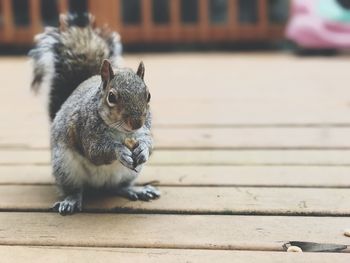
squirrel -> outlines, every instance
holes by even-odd
[[[46,82],[49,89],[49,115],[51,122],[51,159],[55,180],[63,200],[55,203],[53,209],[64,215],[82,211],[83,190],[92,188],[100,191],[104,191],[133,200],[148,201],[159,197],[160,193],[157,189],[149,185],[137,187],[133,184],[150,155],[153,147],[153,142],[151,132],[151,113],[149,104],[151,97],[149,90],[144,81],[145,69],[143,62],[140,63],[136,72],[128,68],[119,67],[121,56],[121,45],[119,35],[106,28],[95,28],[93,15],[75,15],[69,14],[60,16],[60,24],[58,28],[50,27],[36,37],[36,44],[29,54],[33,60],[34,68],[34,76],[31,88],[35,91],[39,91]]]

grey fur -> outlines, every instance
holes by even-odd
[[[115,68],[117,51],[111,52],[111,45],[115,47],[115,38],[111,38],[107,41],[96,33],[98,29],[70,27],[66,23],[59,29],[47,29],[46,33],[40,36],[39,46],[30,53],[36,63],[34,67],[35,77],[33,83],[33,88],[38,90],[44,78],[48,78],[52,72],[45,67],[45,55],[62,54],[60,58],[55,57],[55,62],[53,80],[50,90],[51,100],[62,102],[57,109],[52,111],[51,140],[52,160],[53,172],[57,185],[63,197],[63,201],[57,202],[53,207],[62,215],[71,214],[81,210],[84,189],[91,188],[106,190],[133,200],[151,200],[159,197],[159,192],[153,187],[134,188],[133,183],[152,152],[153,142],[151,131],[151,125],[152,121],[149,103],[150,94],[143,80],[144,68],[142,63],[142,75],[138,75],[130,69],[124,68]],[[131,149],[127,148],[124,143],[126,138],[132,138],[137,141],[135,148]],[[80,75],[73,75],[77,72],[91,75],[79,85],[82,79]],[[70,94],[60,92],[67,84],[68,80]],[[73,86],[74,81],[80,81],[77,85]],[[112,63],[105,58],[112,57]]]
[[[147,88],[143,81],[130,69],[118,69],[114,76],[105,88],[100,76],[95,76],[82,83],[64,103],[53,121],[51,131],[51,140],[53,171],[56,181],[65,199],[57,206],[61,214],[72,213],[79,210],[81,204],[77,201],[72,205],[72,196],[79,194],[86,186],[96,188],[114,190],[118,194],[134,199],[137,195],[140,200],[158,198],[158,191],[147,190],[133,189],[132,184],[142,169],[143,164],[147,161],[152,150],[153,144],[151,133],[151,116],[147,99]],[[136,130],[130,131],[130,127],[120,122],[126,122],[124,118],[139,118],[143,126]],[[118,93],[118,106],[110,107],[106,99],[111,89]],[[134,150],[130,150],[123,144],[126,137],[134,137],[139,144]],[[90,180],[90,177],[97,176],[94,172],[99,171],[99,167],[104,170],[103,175],[109,178],[108,180],[103,178]],[[117,162],[125,167],[117,174],[113,173]]]

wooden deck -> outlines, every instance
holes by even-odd
[[[294,240],[327,243],[350,244],[350,238],[344,236],[344,230],[350,228],[350,128],[349,57],[323,58],[297,58],[287,54],[259,54],[208,53],[204,54],[166,54],[129,55],[125,57],[126,65],[136,67],[140,58],[146,65],[146,80],[152,93],[156,150],[138,183],[155,182],[163,193],[159,200],[148,202],[133,202],[118,198],[86,199],[83,213],[64,217],[48,210],[57,197],[50,171],[48,137],[49,126],[43,104],[29,92],[30,67],[25,58],[0,58],[0,105],[1,109],[0,136],[0,257],[2,262],[200,262],[350,262],[349,248],[343,253],[287,253],[282,250],[283,243]]]

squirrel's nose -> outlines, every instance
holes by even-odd
[[[136,130],[142,127],[143,125],[143,123],[141,119],[129,118],[127,122],[128,126],[131,127],[132,130]]]

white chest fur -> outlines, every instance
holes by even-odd
[[[114,161],[113,164],[96,166],[77,153],[72,151],[68,150],[65,155],[65,165],[69,166],[71,172],[68,176],[68,180],[75,185],[79,186],[88,185],[92,187],[117,186],[123,183],[132,182],[138,176],[138,172],[129,169],[124,166],[118,161]],[[138,171],[140,171],[142,167],[138,167]]]

